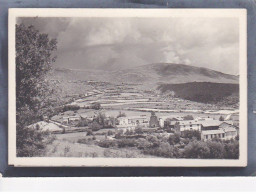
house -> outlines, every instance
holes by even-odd
[[[215,130],[219,129],[219,127],[223,122],[224,121],[214,120],[203,120],[205,121],[200,121],[201,125],[202,125],[201,130]]]
[[[145,116],[132,116],[128,117],[121,117],[117,118],[117,126],[116,124],[117,129],[128,129],[130,130],[134,129],[139,126],[142,127],[147,127],[149,126],[149,122],[147,117]]]
[[[214,138],[225,139],[225,131],[221,129],[216,129],[218,130],[203,130],[201,133],[201,140],[205,140],[204,141],[213,139]]]
[[[65,124],[69,124],[73,122],[77,122],[81,120],[81,116],[79,115],[75,115],[73,116],[67,116],[63,117],[62,123]]]
[[[152,127],[150,128],[155,127],[159,127],[159,122],[157,116],[156,117],[155,112],[151,112],[150,120],[149,123],[149,127]]]
[[[165,118],[164,124],[164,128],[167,129],[174,129],[175,125],[176,124],[178,120],[175,118],[167,118],[166,120]]]
[[[232,124],[221,121],[219,122],[221,122],[218,127],[218,129],[214,128],[215,129],[208,129],[208,127],[217,127],[215,126],[207,126],[207,130],[206,127],[202,128],[201,135],[201,139],[204,140],[209,140],[215,138],[217,138],[225,140],[235,139],[238,134],[238,128]],[[213,125],[212,123],[211,125]]]
[[[234,126],[239,127],[239,115],[237,114],[230,114],[229,116],[228,114],[224,120],[225,122],[228,121],[232,121]]]
[[[224,122],[220,125],[220,129],[224,130],[225,132],[225,140],[234,139],[239,135],[239,129],[235,126],[225,122]]]
[[[174,126],[174,128],[176,132],[180,132],[188,130],[193,131],[201,131],[201,127],[202,127],[201,123],[202,121],[193,120],[190,120],[186,121],[177,121]]]

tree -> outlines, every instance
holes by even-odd
[[[57,43],[56,39],[49,39],[48,35],[39,33],[33,26],[26,27],[25,25],[21,24],[16,26],[16,102],[16,116],[17,124],[16,128],[17,138],[17,156],[37,156],[42,155],[46,146],[46,141],[48,134],[37,130],[32,130],[27,128],[28,125],[40,120],[45,113],[49,110],[52,105],[52,101],[49,101],[54,93],[54,88],[51,83],[47,79],[47,75],[51,69],[51,63],[57,58],[52,55],[57,48]]]
[[[239,157],[239,141],[235,140],[233,141],[229,142],[231,143],[226,143],[225,146],[225,158],[230,159],[238,159]]]
[[[136,127],[135,132],[137,134],[141,134],[139,135],[143,134],[143,131],[141,127]]]
[[[219,119],[219,121],[224,121],[224,117],[222,116],[220,116]]]
[[[174,145],[180,142],[180,135],[175,133],[174,135],[170,135],[168,141],[170,145]]]
[[[101,104],[97,102],[93,102],[95,103],[92,103],[91,108],[96,110],[100,110],[101,108]]]
[[[186,146],[185,147],[183,153],[183,157],[186,158],[200,158],[205,159],[209,158],[210,154],[210,150],[206,142],[199,141],[193,140],[195,141],[189,142],[190,143]]]
[[[194,117],[191,115],[187,115],[183,117],[185,121],[186,120],[194,120]]]
[[[183,138],[187,138],[192,139],[193,137],[197,139],[197,140],[201,140],[201,135],[200,131],[186,130],[182,132],[182,136]]]
[[[102,124],[101,126],[97,121],[93,121],[93,122],[89,124],[91,125],[89,125],[92,130],[93,131],[97,131],[101,129],[102,128]]]
[[[214,159],[223,159],[225,154],[224,144],[220,142],[212,141],[207,141],[207,145],[210,150],[210,153],[209,158]]]

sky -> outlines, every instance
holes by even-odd
[[[138,66],[155,63],[170,63],[183,64],[212,69],[225,73],[235,75],[239,74],[239,24],[237,18],[182,18],[177,18],[20,18],[16,23],[23,23],[26,25],[34,25],[40,32],[49,34],[50,38],[56,38],[58,43],[57,59],[53,66],[58,67],[76,69],[96,69],[111,70],[131,68]]]

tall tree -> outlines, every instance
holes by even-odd
[[[51,103],[50,99],[54,89],[47,79],[47,75],[51,69],[51,64],[55,59],[53,53],[57,48],[57,39],[50,39],[47,34],[42,34],[32,26],[27,27],[21,24],[16,26],[16,102],[17,135],[17,156],[31,156],[40,155],[45,147],[46,142],[44,138],[45,134],[35,130],[33,131],[28,129],[27,126],[32,123],[39,121],[42,116],[46,111],[48,107]]]

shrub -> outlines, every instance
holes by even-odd
[[[151,147],[158,147],[160,144],[160,142],[156,136],[152,135],[151,135],[147,137],[146,136],[147,142],[148,140],[151,144]]]
[[[123,132],[124,131],[120,131],[115,134],[115,138],[118,139],[122,138]]]
[[[152,148],[147,148],[143,150],[143,153],[146,154],[162,157],[169,158],[179,158],[180,156],[179,149],[174,146],[172,146],[167,143],[161,143],[158,147]]]
[[[116,141],[110,140],[104,140],[102,141],[101,141],[97,144],[101,147],[106,148],[115,147],[116,145]]]
[[[224,117],[222,116],[220,116],[219,119],[219,121],[224,121]]]
[[[170,135],[168,141],[170,145],[174,145],[180,142],[180,135],[175,133],[174,135]]]
[[[121,139],[123,140],[119,140],[118,143],[118,147],[120,148],[129,147],[133,147],[137,146],[137,143],[135,139]]]
[[[185,121],[186,120],[194,120],[194,117],[191,115],[187,115],[183,117]]]
[[[93,103],[92,102],[91,108],[97,110],[99,110],[101,108],[101,104],[97,102]]]
[[[197,140],[201,140],[201,133],[199,131],[195,131],[185,130],[187,131],[183,131],[181,136],[184,138],[187,138],[192,139],[193,137],[197,139]]]
[[[93,134],[92,130],[88,130],[86,136],[90,136],[93,135]]]
[[[107,133],[108,136],[114,135],[114,131],[109,130]]]
[[[167,131],[165,132],[170,133],[174,133],[175,131],[173,129],[169,128],[165,130]]]
[[[77,142],[77,143],[84,144],[92,144],[92,139],[90,138],[86,139],[88,138],[80,138],[82,139],[78,139]]]
[[[86,119],[82,119],[81,122],[80,120],[76,126],[77,127],[84,127],[88,126],[88,120]]]
[[[128,130],[123,134],[128,135],[133,135],[134,134],[133,130]]]
[[[62,108],[62,112],[68,111],[72,110],[70,111],[76,111],[80,109],[81,108],[77,105],[66,105]]]
[[[97,131],[101,129],[102,128],[102,124],[101,126],[98,122],[94,121],[92,123],[91,122],[89,126],[92,130],[93,131]]]
[[[149,148],[151,145],[151,143],[147,140],[143,138],[139,138],[137,141],[137,147],[138,149],[142,149]]]
[[[67,154],[70,150],[70,146],[65,146],[64,151],[64,156],[67,156]]]
[[[208,147],[206,142],[204,142],[193,140],[195,141],[190,142],[187,146],[185,146],[183,153],[183,157],[186,158],[196,158],[194,159],[200,158],[204,159],[209,157],[210,155],[210,151],[209,147]]]
[[[103,153],[104,157],[111,157],[112,155],[111,151],[109,149],[105,149]]]
[[[138,134],[143,134],[143,131],[141,127],[137,127],[135,130],[135,133]]]
[[[50,132],[45,132],[34,130],[32,130],[27,128],[19,129],[17,126],[17,137],[21,137],[22,135],[22,138],[16,140],[17,148],[17,156],[22,157],[42,156],[43,155],[45,154],[47,145],[55,140],[55,136],[54,136],[48,133]]]
[[[210,150],[209,158],[212,159],[220,159],[224,158],[225,153],[224,144],[220,142],[212,141],[207,141],[207,145]]]
[[[227,159],[238,159],[239,157],[239,141],[232,141],[234,142],[226,143],[224,149],[225,147],[225,152],[224,157]]]

